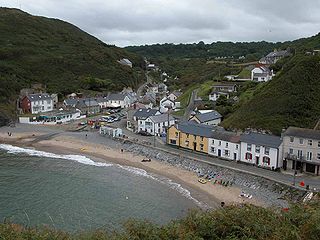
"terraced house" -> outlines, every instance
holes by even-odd
[[[212,131],[215,129],[211,126],[203,125],[195,123],[188,122],[186,123],[182,123],[171,126],[168,130],[167,140],[167,144],[173,145],[179,147],[195,151],[204,153],[208,154],[208,140],[212,135]]]
[[[291,170],[310,173],[318,175],[320,174],[320,131],[316,130],[308,129],[294,127],[290,127],[282,134],[283,144],[283,166],[284,170]]]

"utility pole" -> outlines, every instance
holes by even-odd
[[[297,167],[297,160],[293,160],[295,161],[294,171],[293,182],[293,186],[295,186],[296,182]]]

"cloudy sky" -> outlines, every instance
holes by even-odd
[[[70,22],[103,41],[109,44],[114,44],[118,46],[139,45],[158,43],[189,43],[202,41],[209,43],[216,41],[257,41],[261,40],[272,41],[285,41],[314,35],[320,32],[320,0],[0,0],[0,6],[20,8],[34,15],[39,15],[61,19]]]

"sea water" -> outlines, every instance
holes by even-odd
[[[116,164],[95,162],[87,157],[78,155],[62,155],[22,148],[4,144],[0,144],[0,220],[23,224],[27,226],[46,226],[71,232],[75,231],[101,228],[110,230],[119,228],[128,218],[145,219],[160,224],[185,216],[189,209],[201,206],[200,202],[193,198],[188,190],[168,179],[150,174],[141,169]]]

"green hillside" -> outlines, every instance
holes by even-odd
[[[137,55],[120,48],[106,44],[69,23],[60,20],[30,15],[17,9],[0,8],[0,97],[1,103],[15,99],[19,90],[24,87],[29,87],[31,83],[42,83],[46,85],[48,92],[56,92],[64,94],[80,90],[97,91],[105,91],[118,90],[125,86],[137,86],[144,78],[142,73],[143,59]],[[128,58],[133,62],[134,68],[120,65],[117,61],[122,58]]]
[[[282,67],[283,67],[279,74],[269,82],[264,84],[264,86],[255,91],[251,99],[238,108],[233,114],[223,121],[223,126],[227,128],[234,128],[238,129],[251,128],[269,130],[275,134],[280,134],[282,129],[291,126],[313,128],[320,117],[320,56],[307,56],[303,54],[299,54],[286,61]]]

